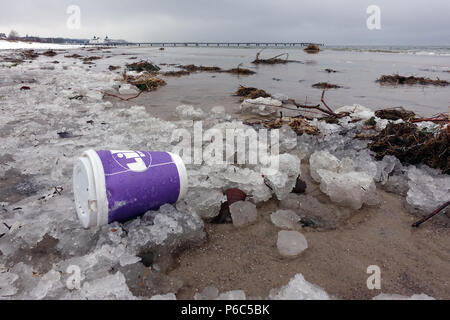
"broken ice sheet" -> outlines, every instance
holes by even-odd
[[[306,281],[302,274],[297,274],[289,283],[289,284],[279,289],[272,289],[268,298],[271,300],[331,300],[331,297],[320,287],[310,283]]]
[[[220,190],[209,189],[203,188],[190,188],[187,193],[185,197],[176,204],[177,209],[188,212],[192,212],[198,214],[201,218],[206,219],[210,219],[214,218],[219,214],[222,203],[226,201],[226,198]]]
[[[282,229],[294,229],[299,226],[300,218],[294,211],[288,210],[279,210],[277,211],[271,215],[271,220],[273,224]]]

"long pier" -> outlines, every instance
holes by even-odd
[[[93,45],[108,46],[138,46],[161,47],[232,47],[239,48],[237,47],[256,48],[268,48],[285,47],[283,48],[292,47],[305,47],[311,44],[314,44],[320,46],[324,46],[324,44],[305,42],[152,42],[122,43],[112,43],[103,43],[95,44]]]

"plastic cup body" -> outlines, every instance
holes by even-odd
[[[75,201],[78,217],[85,228],[104,225],[114,222],[123,222],[137,217],[151,210],[155,210],[165,204],[174,204],[186,194],[188,183],[186,169],[181,158],[177,155],[165,152],[113,150],[105,151],[98,151],[88,150],[77,161],[74,168],[74,191]]]

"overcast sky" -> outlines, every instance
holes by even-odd
[[[90,38],[94,35],[132,41],[280,41],[321,42],[327,44],[359,44],[450,45],[450,0],[311,0],[239,0],[162,0],[158,1],[140,0],[129,1],[119,0],[1,0],[0,9],[0,32],[9,33],[10,29],[15,29],[22,35],[59,36],[75,38]],[[369,16],[366,12],[368,5],[378,5],[381,10],[381,30],[368,30],[366,23]],[[66,12],[69,5],[78,5],[81,10],[81,29],[71,30],[66,26],[69,16]]]

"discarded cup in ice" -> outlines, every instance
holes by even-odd
[[[77,213],[82,225],[86,228],[106,225],[110,223],[126,221],[141,215],[150,210],[154,210],[165,204],[174,204],[186,194],[188,186],[187,172],[182,159],[177,155],[165,152],[137,151],[101,151],[87,150],[76,162],[73,175],[74,193]]]

